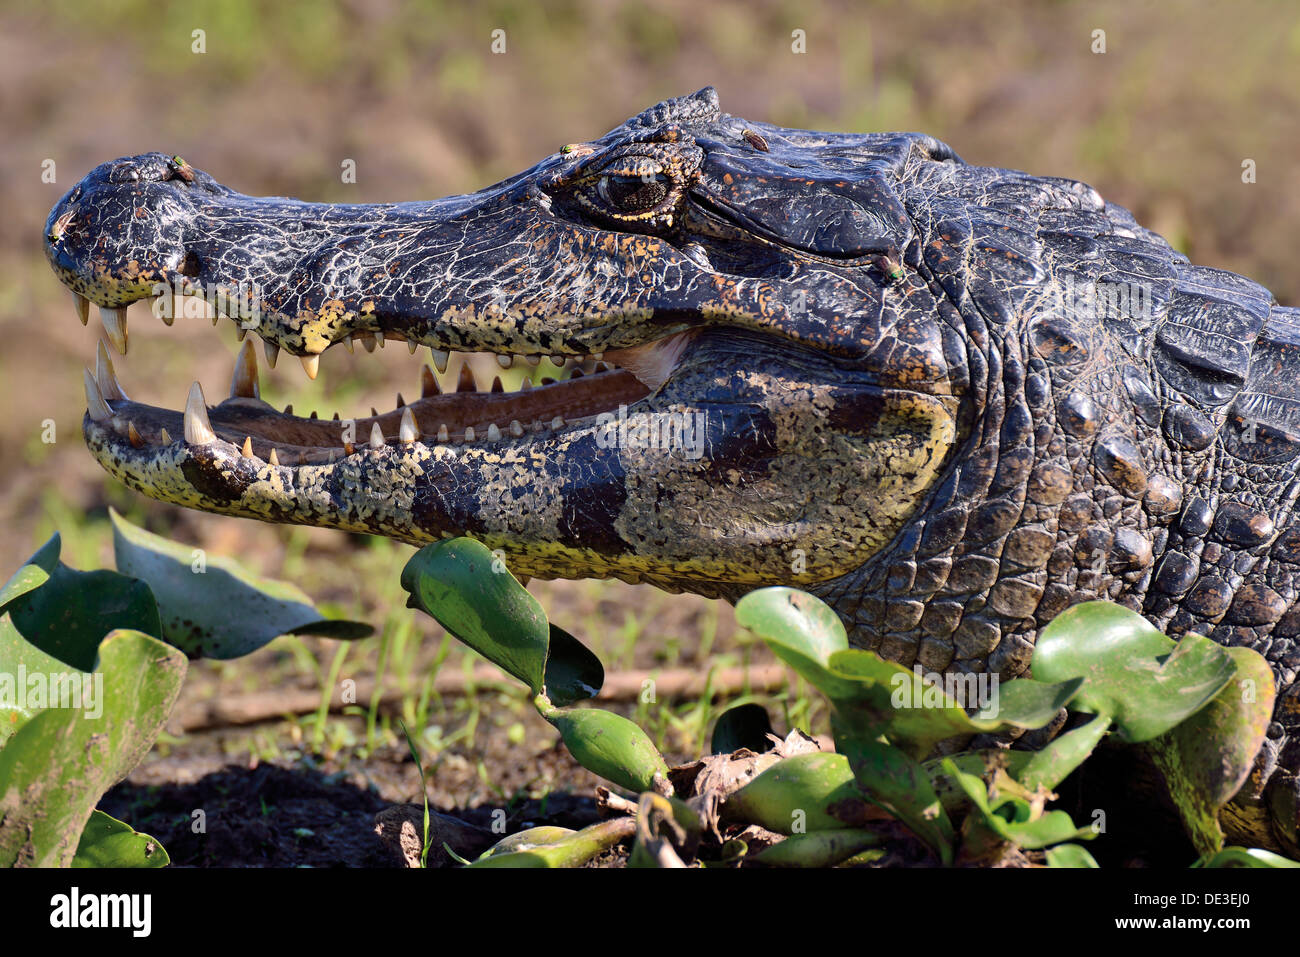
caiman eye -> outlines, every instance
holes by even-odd
[[[628,176],[606,174],[600,178],[597,188],[601,198],[617,210],[628,213],[638,213],[653,209],[662,203],[667,195],[669,186],[667,178],[661,174],[651,174]]]

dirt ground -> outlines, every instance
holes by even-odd
[[[0,223],[0,553],[4,578],[57,528],[65,535],[64,560],[81,568],[113,566],[105,510],[112,504],[138,524],[299,584],[333,613],[370,621],[387,635],[406,628],[413,650],[388,680],[418,683],[437,663],[442,631],[404,608],[394,581],[409,550],[327,531],[280,528],[182,511],[125,491],[98,471],[81,442],[81,367],[93,359],[97,327],[82,328],[39,251],[47,210],[92,166],[117,156],[157,149],[178,154],[240,191],[339,202],[402,201],[476,189],[529,166],[562,144],[593,137],[660,99],[715,84],[727,111],[791,126],[845,130],[924,130],[951,144],[967,160],[1086,180],[1201,263],[1242,272],[1270,287],[1282,302],[1300,303],[1293,248],[1300,198],[1295,188],[1300,142],[1300,11],[1276,3],[965,3],[729,2],[397,3],[392,0],[81,3],[0,4],[0,183],[4,212]],[[178,865],[385,865],[365,823],[384,804],[418,800],[420,777],[389,714],[372,734],[363,715],[336,714],[319,725],[302,716],[249,727],[169,733],[103,807],[160,838]],[[494,691],[473,701],[433,700],[416,729],[435,806],[474,818],[506,806],[512,820],[586,820],[595,779],[575,767],[517,695]],[[553,619],[596,645],[611,670],[771,662],[735,626],[729,606],[612,583],[532,583]],[[213,393],[230,378],[234,332],[188,321],[167,330],[132,313],[131,357],[117,366],[127,392],[177,408],[195,377]],[[271,403],[345,411],[391,405],[393,391],[414,389],[419,367],[398,348],[371,355],[331,351],[315,384],[283,367],[262,381]],[[284,688],[319,689],[335,648],[329,642],[279,642],[239,662],[196,664],[183,694],[188,701]],[[673,701],[648,716],[665,747],[683,757],[698,752],[708,718]],[[794,691],[763,697],[775,722],[825,719]],[[344,674],[375,674],[382,638],[359,644]],[[194,810],[206,811],[207,835],[191,831]],[[342,182],[340,165],[355,160],[357,182]],[[492,53],[493,30],[505,30],[506,52]],[[1242,182],[1245,161],[1255,161],[1256,181]]]

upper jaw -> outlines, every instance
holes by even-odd
[[[149,299],[153,312],[170,325],[173,296],[196,296],[274,349],[310,359],[332,346],[376,337],[401,340],[439,350],[488,351],[502,354],[581,356],[634,347],[683,329],[691,306],[658,293],[658,279],[699,269],[667,243],[644,236],[619,235],[554,219],[535,185],[528,181],[425,203],[342,206],[246,196],[227,189],[193,167],[179,167],[163,154],[143,154],[99,166],[61,200],[47,220],[44,248],[55,273],[73,292],[83,317],[91,304],[98,306],[111,342],[124,354],[128,343],[126,305]]]

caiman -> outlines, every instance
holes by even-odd
[[[445,370],[449,351],[495,353],[503,367],[548,356],[572,374],[527,390],[486,389],[470,374],[446,389],[426,366],[422,398],[380,415],[335,421],[283,414],[261,400],[252,338],[239,351],[229,398],[210,408],[196,382],[182,412],[129,400],[105,351],[86,379],[85,443],[106,471],[155,499],[223,514],[351,530],[418,544],[466,533],[499,550],[519,576],[612,578],[733,599],[760,585],[797,584],[836,607],[856,645],[935,671],[1025,673],[1038,629],[1074,602],[1106,598],[1137,610],[1174,637],[1192,632],[1259,651],[1273,667],[1280,699],[1248,792],[1256,832],[1269,817],[1283,845],[1296,847],[1300,725],[1300,522],[1295,521],[1300,423],[1300,309],[1279,306],[1266,288],[1231,272],[1196,265],[1084,183],[968,164],[940,140],[917,133],[841,134],[783,128],[726,114],[712,88],[656,105],[596,140],[565,146],[529,170],[473,194],[400,204],[330,205],[239,194],[178,157],[152,152],[99,165],[58,202],[47,221],[43,248],[84,322],[95,303],[110,341],[126,352],[128,304],[174,294],[205,297],[262,340],[271,365],[281,350],[299,358],[312,379],[327,348],[400,339]]]

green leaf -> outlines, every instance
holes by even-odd
[[[1274,868],[1283,869],[1300,868],[1300,861],[1293,860],[1263,849],[1229,846],[1211,855],[1204,856],[1191,866],[1198,868]]]
[[[534,696],[543,690],[551,631],[542,607],[493,555],[483,544],[468,538],[453,538],[424,547],[409,560],[401,573],[401,586],[411,594],[408,604],[429,613],[451,634],[508,673],[527,684]]]
[[[721,813],[726,819],[759,825],[768,830],[784,834],[841,829],[861,826],[865,819],[863,812],[866,803],[848,759],[843,753],[813,752],[793,756],[779,761],[725,798]]]
[[[534,846],[526,850],[509,851],[481,858],[468,866],[474,868],[566,868],[579,867],[599,854],[630,836],[635,828],[634,820],[628,816],[599,822],[554,842]]]
[[[994,675],[939,676],[973,706],[984,694],[988,697],[980,717],[971,717],[945,689],[929,681],[918,671],[884,659],[872,652],[852,649],[831,654],[828,671],[843,685],[845,692],[831,699],[841,725],[858,735],[873,736],[882,734],[918,761],[931,753],[938,742],[959,735],[1002,732],[1014,728],[1037,728],[1049,723],[1063,705],[1075,692],[1080,682],[1071,681],[1052,686],[1023,679],[1002,685]]]
[[[751,857],[752,861],[770,867],[787,867],[814,868],[833,867],[848,860],[866,849],[875,847],[881,843],[881,837],[872,831],[861,829],[822,831],[790,836],[764,849]]]
[[[781,659],[797,673],[832,699],[852,694],[855,687],[833,676],[827,669],[832,654],[848,648],[847,637],[838,613],[809,593],[786,587],[769,587],[750,592],[737,603],[735,610],[737,622],[763,639]]]
[[[1219,811],[1238,791],[1252,770],[1272,716],[1275,697],[1275,682],[1269,663],[1255,651],[1242,647],[1230,647],[1225,650],[1236,664],[1236,677],[1210,703],[1164,734],[1145,743],[1163,777],[1195,848],[1203,855],[1215,853],[1224,845],[1219,819]]]
[[[507,836],[481,854],[479,859],[507,853],[526,851],[542,846],[554,844],[577,833],[574,829],[557,826],[544,825],[526,829]]]
[[[599,692],[604,680],[603,666],[595,654],[569,633],[554,624],[550,624],[548,653],[545,668],[545,693],[554,705],[563,706],[595,697]]]
[[[110,508],[117,568],[148,583],[155,596],[161,620],[161,637],[191,657],[234,658],[251,653],[283,634],[311,634],[346,640],[364,638],[374,630],[364,623],[324,618],[306,594],[294,584],[256,577],[231,559],[203,555],[197,550],[137,528]]]
[[[1086,680],[1070,703],[1076,710],[1111,716],[1120,739],[1133,743],[1151,740],[1202,708],[1228,684],[1236,670],[1232,659],[1221,645],[1197,635],[1188,635],[1176,644],[1138,614],[1109,602],[1088,602],[1068,608],[1044,629],[1036,644],[1031,665],[1037,680],[1061,682],[1080,677]]]
[[[543,715],[560,733],[565,745],[578,763],[594,773],[624,788],[635,792],[658,791],[662,785],[655,777],[666,783],[668,776],[668,766],[645,732],[631,720],[612,712],[591,708],[554,708]]]
[[[954,834],[953,827],[925,768],[901,750],[873,738],[846,734],[837,729],[835,735],[840,751],[848,757],[858,786],[867,799],[882,807],[905,824],[919,837],[935,849],[944,865],[952,864]]]
[[[1061,844],[1054,847],[1048,848],[1045,853],[1048,867],[1053,868],[1099,868],[1098,863],[1086,849],[1077,844]]]
[[[953,761],[945,759],[944,768],[966,793],[974,808],[965,825],[967,847],[981,848],[989,844],[989,838],[979,832],[981,828],[994,838],[1010,842],[1027,849],[1037,849],[1076,839],[1093,839],[1096,835],[1091,828],[1077,828],[1065,811],[1040,812],[1022,794],[1000,794],[995,803],[990,797],[988,787],[980,777],[962,772]]]
[[[60,538],[56,534],[33,557],[25,568],[34,570],[22,575],[22,583],[29,584],[44,575],[46,579],[35,587],[23,590],[23,584],[14,584],[12,597],[6,604],[9,620],[24,640],[67,665],[82,671],[95,668],[96,652],[104,636],[116,628],[138,630],[154,636],[162,635],[158,609],[150,589],[144,582],[109,570],[77,571],[59,562]]]
[[[759,753],[764,753],[773,747],[774,743],[768,736],[772,731],[768,713],[764,707],[756,703],[747,703],[730,708],[718,717],[711,738],[711,754],[729,754],[743,748]]]
[[[1000,768],[1013,779],[1019,779],[1019,773],[1032,757],[1033,752],[1005,749],[985,749],[974,751],[959,752],[950,756],[937,757],[924,761],[923,765],[945,809],[950,815],[969,807],[969,800],[958,782],[947,774],[943,762],[951,761],[964,773],[980,777]]]
[[[148,751],[163,726],[179,693],[187,665],[184,655],[155,638],[136,631],[117,630],[106,636],[99,648],[98,674],[102,677],[102,693],[95,694],[96,707],[48,708],[21,726],[0,752],[0,866],[69,866],[76,852],[78,839],[104,791],[127,775]]]
[[[1083,685],[1083,679],[1079,678],[1053,683],[1025,678],[1019,678],[1009,681],[1000,681],[993,685],[994,692],[988,705],[971,716],[973,724],[985,731],[1001,731],[1009,728],[1036,729],[1046,726],[1053,720],[1061,708],[1065,707]]]
[[[69,665],[50,655],[26,640],[13,625],[7,614],[0,618],[0,745],[4,744],[21,726],[49,705],[49,691],[54,682],[73,681],[80,682],[84,680],[79,669],[69,670]]]
[[[46,582],[57,564],[61,546],[60,534],[55,533],[50,540],[11,577],[0,590],[0,613],[7,611],[7,606],[16,598],[33,590]]]
[[[94,810],[81,835],[76,853],[71,863],[71,867],[158,868],[167,866],[170,862],[168,854],[157,840],[148,835],[137,832],[128,825],[98,810]]]
[[[1040,788],[1052,790],[1090,756],[1110,727],[1111,719],[1109,715],[1099,715],[1091,721],[1055,738],[1041,749],[1034,752],[1020,772],[1013,776],[1031,791]]]

